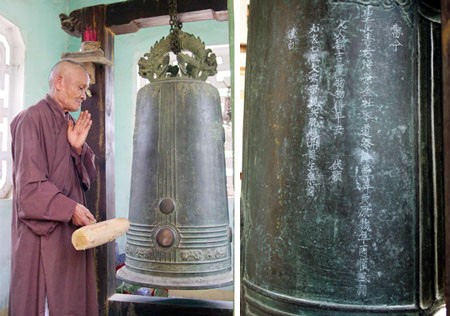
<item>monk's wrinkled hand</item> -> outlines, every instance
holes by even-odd
[[[79,155],[81,154],[83,146],[86,141],[89,131],[92,125],[91,115],[87,110],[81,112],[78,118],[74,125],[73,120],[69,120],[67,135],[68,135],[68,140],[70,144]]]
[[[86,207],[81,204],[77,204],[74,211],[72,218],[72,223],[77,226],[85,226],[91,224],[96,223],[96,221],[94,217],[91,213]]]

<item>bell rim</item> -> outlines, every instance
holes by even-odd
[[[121,280],[127,283],[144,287],[187,290],[220,288],[228,286],[233,284],[233,270],[231,269],[222,273],[218,273],[213,275],[201,276],[173,277],[166,275],[162,276],[141,274],[142,273],[137,273],[131,270],[125,265],[116,272],[116,276]]]

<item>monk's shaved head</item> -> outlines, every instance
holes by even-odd
[[[54,84],[57,77],[61,76],[62,78],[67,73],[69,69],[77,68],[81,68],[88,76],[88,73],[83,65],[75,61],[68,59],[63,59],[54,65],[50,73],[48,81],[49,87],[51,91],[54,87]]]
[[[50,73],[48,81],[49,85],[49,90],[48,95],[54,99],[61,107],[66,112],[74,112],[79,110],[83,101],[86,100],[86,94],[88,90],[90,82],[89,74],[83,65],[72,60],[64,59],[55,64]]]

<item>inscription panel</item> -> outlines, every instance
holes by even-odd
[[[279,26],[270,32],[264,24],[250,19],[248,53],[253,54],[248,64],[249,74],[246,83],[246,99],[244,141],[243,223],[244,283],[269,291],[272,299],[279,294],[310,302],[321,302],[367,306],[413,306],[417,301],[417,199],[418,176],[417,143],[417,57],[415,31],[416,18],[414,3],[406,1],[298,1],[298,6],[278,3],[277,10],[266,9],[257,4],[253,9]],[[266,69],[268,64],[276,67],[272,74]]]
[[[306,197],[308,208],[304,211],[311,213],[319,202],[321,209],[315,217],[321,220],[321,229],[314,232],[305,246],[314,250],[316,241],[331,242],[335,238],[342,244],[329,250],[330,263],[316,262],[332,273],[344,272],[345,278],[335,280],[336,284],[324,290],[333,290],[339,287],[339,282],[344,285],[346,297],[362,302],[375,302],[395,296],[396,301],[406,303],[414,301],[415,295],[415,198],[416,185],[414,175],[416,171],[414,134],[416,129],[414,83],[414,35],[410,16],[402,16],[401,10],[385,10],[388,1],[378,1],[382,6],[332,5],[331,18],[323,21],[319,31],[323,45],[329,41],[332,47],[323,55],[322,81],[315,100],[326,100],[320,107],[322,111],[320,128],[315,132],[322,145],[315,150],[316,170],[314,195],[309,188],[310,173],[303,176],[306,180]],[[302,282],[320,284],[317,274],[313,277],[305,274]],[[311,41],[309,47],[311,55],[317,49]],[[309,228],[304,236],[307,241],[313,231]],[[314,68],[310,66],[309,71],[310,75]],[[311,113],[315,109],[308,106]]]

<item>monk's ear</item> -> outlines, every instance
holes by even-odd
[[[59,91],[62,89],[63,81],[63,77],[61,76],[57,76],[55,79],[54,83],[55,87],[56,90]]]

